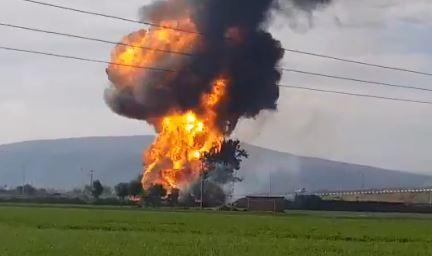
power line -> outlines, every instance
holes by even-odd
[[[319,89],[315,88],[299,86],[284,85],[280,84],[278,86],[280,87],[296,89],[303,90],[313,91],[327,93],[338,94],[352,96],[360,97],[373,98],[383,100],[387,100],[403,102],[415,103],[426,104],[432,105],[432,101],[424,101],[407,99],[390,97],[380,96],[367,94],[363,94],[346,92],[330,90]]]
[[[337,57],[316,53],[298,50],[286,48],[284,48],[284,51],[296,53],[306,55],[323,58],[330,59],[343,62],[351,63],[368,66],[397,71],[405,72],[422,75],[428,76],[432,76],[432,73],[418,71],[416,70],[404,68],[383,65],[360,61],[356,60],[349,59]]]
[[[173,30],[186,33],[203,35],[201,33],[197,31],[191,31],[173,27],[165,26],[154,23],[137,20],[111,15],[95,12],[78,9],[64,6],[57,5],[49,3],[39,1],[29,0],[20,0],[26,2],[54,8],[85,14],[92,15],[118,20],[135,23],[151,26],[156,27]]]
[[[186,33],[193,34],[197,34],[202,36],[206,36],[205,34],[198,31],[191,31],[173,27],[165,26],[154,23],[137,20],[111,15],[95,12],[78,9],[39,1],[31,0],[20,0],[22,1],[35,4],[56,8],[64,10],[92,15],[123,21],[141,24],[156,27],[173,30]],[[289,52],[323,58],[331,59],[333,60],[362,65],[384,69],[392,70],[396,71],[407,72],[415,74],[428,76],[432,76],[432,73],[418,71],[416,70],[405,68],[396,67],[377,64],[355,60],[343,58],[322,54],[299,50],[287,48],[283,48],[284,51]]]
[[[368,84],[372,84],[385,86],[402,88],[406,89],[410,89],[426,91],[432,92],[432,89],[430,89],[419,87],[411,86],[381,82],[373,81],[369,80],[365,80],[354,78],[349,77],[332,75],[320,73],[311,72],[307,71],[299,70],[294,69],[282,68],[283,71],[298,73],[307,75],[324,77],[333,79],[337,79],[342,80],[351,81]]]
[[[71,59],[81,61],[96,63],[109,64],[113,65],[130,67],[135,68],[142,69],[146,69],[154,71],[173,72],[177,72],[174,70],[160,68],[131,65],[112,62],[93,59],[64,55],[38,51],[21,49],[16,48],[6,47],[0,46],[0,49],[5,50],[25,53],[41,55],[60,58]],[[287,88],[306,90],[345,95],[363,97],[379,99],[384,100],[390,100],[395,101],[415,103],[428,104],[432,105],[432,101],[425,101],[405,99],[373,95],[365,94],[361,94],[346,92],[337,91],[320,89],[307,87],[285,85],[279,84],[276,86]]]
[[[65,55],[51,53],[38,51],[21,49],[16,48],[6,47],[0,46],[0,49],[5,50],[33,54],[42,55],[60,58],[70,59],[88,62],[107,64],[119,66],[132,67],[132,68],[143,69],[154,71],[172,72],[176,72],[174,70],[166,69],[162,68],[152,67],[133,65],[118,63],[107,61],[93,59],[80,57]]]
[[[66,33],[45,30],[38,28],[33,28],[24,26],[20,26],[6,23],[1,23],[0,21],[0,26],[36,32],[68,37],[72,38],[105,43],[115,45],[120,45],[142,49],[152,51],[182,55],[190,57],[194,56],[193,54],[175,51],[166,50],[129,44],[120,42],[116,42],[102,39],[88,37]],[[351,81],[369,84],[373,84],[385,86],[396,87],[407,89],[412,89],[417,90],[428,91],[432,92],[432,89],[410,86],[395,84],[388,83],[384,82],[378,82],[369,80],[365,80],[348,77],[325,74],[293,69],[281,68],[284,71],[298,73],[308,75],[317,76],[335,79]]]
[[[131,47],[138,48],[146,50],[155,51],[174,54],[188,56],[193,56],[193,54],[181,52],[176,51],[166,50],[155,48],[129,44],[121,42],[116,42],[97,38],[87,37],[73,34],[51,31],[45,30],[37,28],[33,28],[24,26],[20,26],[6,23],[1,23],[0,21],[0,26],[30,31],[55,35],[79,39],[104,43],[115,45],[119,45]]]

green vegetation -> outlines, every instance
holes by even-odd
[[[112,255],[185,255],[189,256],[198,255],[262,255],[266,256],[281,255],[309,255],[313,256],[328,255],[377,255],[381,256],[392,255],[432,255],[432,217],[424,215],[382,214],[296,212],[282,215],[191,211],[187,212],[154,211],[124,208],[107,208],[87,207],[75,208],[64,206],[60,207],[18,206],[0,206],[0,256],[19,255],[43,256],[56,255],[93,255],[97,256]]]

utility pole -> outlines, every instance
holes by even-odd
[[[272,185],[271,174],[269,171],[269,197],[272,193]]]
[[[205,168],[204,159],[201,159],[201,173],[200,190],[200,207],[201,211],[203,208],[203,197],[204,199],[203,195],[204,191],[203,192],[204,182]]]
[[[93,185],[93,180],[94,170],[90,170],[90,187],[94,186]]]
[[[25,193],[26,173],[26,165],[23,165],[22,170],[23,174],[22,189],[22,195],[26,194]]]
[[[201,193],[200,198],[200,207],[202,211],[203,208],[203,194],[204,190],[203,192],[204,180],[204,172],[201,176],[201,181],[200,188],[201,192],[200,195]]]
[[[236,172],[237,171],[233,170],[233,178],[231,183],[230,184],[229,199],[229,203],[232,203],[233,201],[235,190],[235,184],[237,176]]]

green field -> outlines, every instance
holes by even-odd
[[[381,256],[390,255],[432,255],[432,217],[424,215],[340,213],[319,213],[297,212],[281,215],[232,213],[148,211],[144,210],[115,208],[107,209],[95,208],[0,206],[0,256],[19,255],[57,255],[98,255],[189,255],[263,255],[267,256],[278,255],[377,255]]]

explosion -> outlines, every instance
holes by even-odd
[[[145,188],[153,184],[161,184],[167,188],[187,188],[187,186],[199,178],[202,167],[200,158],[204,153],[209,151],[212,147],[216,146],[224,139],[224,134],[216,124],[217,114],[215,107],[221,101],[224,94],[226,84],[226,80],[218,80],[214,82],[213,92],[203,95],[201,105],[202,111],[198,114],[191,110],[184,113],[177,113],[169,114],[160,121],[161,127],[159,130],[159,135],[153,144],[144,155],[144,162],[147,163],[147,168],[142,181]]]
[[[252,1],[248,0],[170,0],[157,2],[143,8],[142,13],[145,18],[158,26],[135,32],[125,37],[121,43],[112,51],[112,63],[106,70],[112,85],[106,92],[106,101],[114,112],[127,117],[146,121],[154,127],[157,133],[155,141],[144,153],[143,159],[145,168],[142,183],[145,189],[154,184],[161,184],[169,191],[175,188],[185,190],[200,177],[203,168],[201,157],[213,147],[220,147],[223,140],[230,135],[240,118],[252,118],[265,109],[274,110],[280,93],[277,84],[281,76],[280,71],[275,67],[284,54],[280,43],[263,29],[273,0]]]

